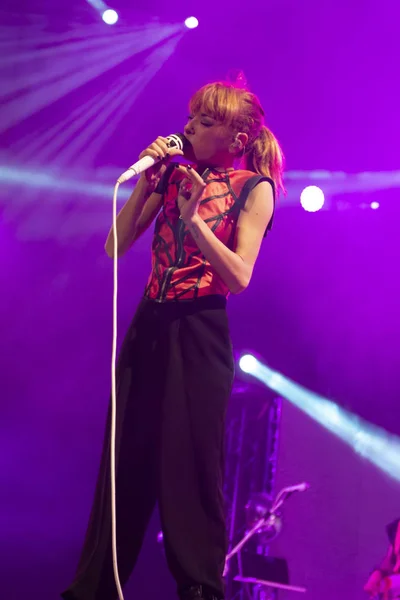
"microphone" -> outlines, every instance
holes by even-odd
[[[117,182],[121,184],[127,181],[133,177],[143,172],[154,165],[156,161],[155,157],[149,156],[145,156],[132,165],[118,178]],[[183,150],[184,146],[189,143],[183,134],[179,133],[177,134],[173,134],[167,137],[168,143],[168,148],[178,148],[179,150]]]

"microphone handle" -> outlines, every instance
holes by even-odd
[[[118,179],[118,183],[121,184],[127,181],[136,175],[137,175],[154,165],[156,161],[153,157],[147,155],[129,167]]]
[[[156,161],[153,157],[149,156],[145,156],[137,161],[118,178],[117,183],[121,184],[127,181],[136,175],[141,173],[154,165]],[[183,134],[173,134],[168,137],[168,147],[179,148],[181,151],[188,142]]]

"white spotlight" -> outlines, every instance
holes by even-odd
[[[376,210],[380,207],[380,206],[379,202],[375,201],[372,201],[370,205],[371,209]]]
[[[118,20],[118,14],[115,10],[111,9],[106,9],[102,14],[102,18],[105,23],[109,25],[114,25]]]
[[[195,17],[188,17],[185,21],[185,26],[189,29],[193,29],[198,27],[199,23],[198,19]]]
[[[325,200],[323,191],[319,187],[315,186],[307,186],[302,192],[300,197],[300,201],[302,206],[306,211],[311,212],[315,212],[319,210],[323,207]]]
[[[257,368],[258,361],[255,357],[249,354],[242,356],[239,361],[239,365],[240,369],[246,373],[254,374]]]

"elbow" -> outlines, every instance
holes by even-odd
[[[138,237],[136,229],[133,234],[131,239],[118,239],[117,256],[119,258],[123,256],[133,245],[136,241]],[[105,243],[104,248],[106,254],[109,258],[113,259],[115,254],[114,249],[114,238],[111,232],[107,238]]]
[[[115,255],[113,246],[110,247],[106,244],[104,248],[107,256],[111,259],[115,259],[114,258]],[[119,258],[123,256],[126,252],[128,250],[126,250],[119,248],[117,252],[117,258]]]
[[[105,243],[104,249],[106,254],[109,258],[113,258],[114,256],[114,252],[112,248],[111,248],[106,244]]]
[[[111,239],[107,239],[106,244],[105,242],[104,248],[106,255],[111,259],[113,259],[115,255],[114,246],[114,242],[112,238]],[[128,246],[125,244],[119,244],[117,250],[117,257],[119,258],[123,256],[129,249],[133,243],[130,246]]]
[[[113,241],[107,239],[107,240],[104,246],[104,249],[107,256],[112,259],[114,258],[114,248]]]
[[[240,266],[236,271],[232,279],[232,283],[229,287],[230,292],[235,295],[239,294],[246,290],[250,283],[252,277],[253,269],[253,265],[246,264],[240,256],[241,263]]]
[[[244,276],[237,278],[234,283],[230,286],[230,292],[235,295],[237,295],[241,293],[246,290],[250,282],[250,277]]]

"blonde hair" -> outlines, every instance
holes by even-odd
[[[261,175],[268,176],[273,180],[277,195],[281,191],[285,192],[283,181],[284,156],[278,141],[274,135],[264,123],[264,111],[257,96],[248,90],[240,72],[233,82],[217,82],[205,85],[194,94],[190,102],[190,110],[194,113],[203,111],[225,124],[235,134],[242,132],[248,134],[248,139],[242,159],[245,168]]]

